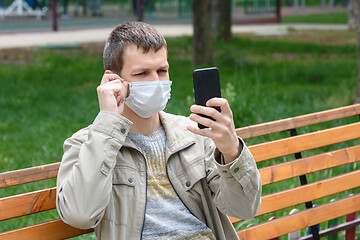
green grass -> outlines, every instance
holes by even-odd
[[[325,24],[347,24],[348,22],[348,14],[346,10],[343,12],[335,12],[327,13],[315,14],[301,15],[283,16],[282,19],[283,23],[304,23]]]
[[[317,7],[321,7],[322,5],[322,1],[316,0],[307,0],[305,1],[306,5],[306,6]],[[282,6],[286,6],[286,1],[284,0],[282,0],[281,6],[282,4]],[[331,2],[325,2],[325,7],[329,7],[330,3]],[[343,1],[338,1],[340,2],[336,5],[338,6],[342,6]],[[288,1],[290,2],[292,7],[294,6],[294,1]],[[299,6],[301,6],[302,1],[298,1]]]
[[[330,45],[287,39],[256,39],[248,37],[235,37],[232,43],[215,43],[214,65],[219,68],[223,95],[228,99],[233,111],[236,127],[240,127],[320,111],[352,104],[355,94],[357,74],[357,58],[355,45]],[[103,73],[101,53],[82,49],[69,51],[64,53],[46,50],[36,50],[32,59],[25,64],[11,63],[1,63],[0,71],[0,172],[57,162],[61,160],[63,141],[77,130],[92,123],[99,110],[96,93],[96,87],[99,83]],[[192,40],[188,37],[167,39],[169,48],[170,77],[173,82],[171,99],[166,111],[177,114],[188,115],[190,105],[194,103],[192,79],[192,72],[195,68],[191,66]],[[1,222],[0,232],[58,217],[56,211],[53,211]],[[2,189],[0,189],[0,198],[24,192],[55,186],[55,179]],[[310,175],[308,181],[313,181],[324,174],[335,175],[354,169],[359,169],[359,165],[353,164],[331,170]],[[264,195],[284,189],[284,186],[299,186],[298,179],[294,179],[269,186],[264,187]],[[342,121],[336,121],[314,127],[299,128],[300,133],[312,131],[346,122],[355,122],[357,118],[352,118]],[[246,140],[248,145],[288,136],[288,132]],[[252,223],[259,223],[270,216],[262,217],[240,223],[235,227],[240,228]],[[340,195],[327,197],[315,204],[320,204]],[[24,53],[18,52],[15,59],[24,60]],[[290,157],[272,160],[272,162],[281,162],[294,157]],[[342,144],[323,149],[328,150],[346,146]],[[288,214],[287,210],[276,213],[276,217]],[[360,144],[357,139],[347,145]],[[78,239],[93,238],[93,234]],[[315,152],[305,152],[305,157]],[[271,163],[261,163],[260,167]],[[353,189],[352,193],[359,192]]]

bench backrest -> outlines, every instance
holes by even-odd
[[[276,163],[271,163],[264,167],[260,168],[260,172],[263,186],[270,185],[289,179],[313,174],[313,181],[309,184],[297,186],[282,184],[281,187],[288,187],[280,191],[263,195],[261,207],[257,216],[268,214],[285,209],[298,208],[300,204],[308,203],[315,200],[319,206],[303,210],[298,213],[281,217],[273,220],[264,222],[238,231],[239,239],[271,239],[352,213],[360,210],[360,194],[347,197],[348,193],[339,198],[339,193],[347,191],[353,194],[360,185],[360,171],[357,163],[360,159],[360,141],[350,141],[360,138],[360,123],[357,118],[354,123],[342,125],[300,135],[287,137],[281,139],[254,145],[249,147],[259,165],[271,161]],[[350,106],[267,123],[237,129],[237,133],[245,139],[288,130],[294,135],[295,129],[307,126],[354,116],[360,116],[360,104]],[[319,173],[319,171],[332,169],[349,164],[338,170],[337,176],[329,177],[325,171]],[[351,143],[336,145],[337,150],[328,151],[323,147],[349,141]],[[329,203],[324,203],[324,198],[336,194],[338,199]],[[242,220],[229,217],[234,224]],[[309,156],[302,158],[300,153],[305,151]],[[292,160],[284,156],[295,155]],[[275,162],[274,158],[282,158]]]
[[[266,222],[238,231],[239,239],[267,239],[272,238],[360,210],[360,195],[358,194],[330,203],[324,204],[315,208],[304,210],[296,214],[280,218],[270,222]],[[249,147],[259,165],[273,159],[360,138],[360,122],[331,128],[254,145]],[[356,188],[360,186],[360,170],[347,171],[341,175],[326,179],[317,179],[318,181],[305,185],[280,191],[263,196],[260,210],[257,216],[263,215],[335,194]],[[322,153],[295,160],[273,164],[260,168],[263,186],[273,184],[288,179],[351,163],[356,163],[360,158],[360,144],[348,147],[329,152]],[[251,138],[334,120],[360,115],[360,104],[336,109],[237,129],[237,134],[243,138]],[[51,188],[3,198],[0,199],[0,221],[6,220],[50,210],[55,209],[56,189]],[[23,239],[65,239],[94,231],[92,230],[81,230],[70,227],[58,219],[1,233],[0,240]],[[47,179],[55,178],[59,167],[59,163],[47,165],[14,171],[4,173],[0,173],[0,188],[8,187]],[[234,224],[243,220],[229,217]]]

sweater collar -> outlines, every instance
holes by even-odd
[[[179,120],[180,121],[184,121],[175,116],[171,114],[166,113],[163,111],[159,112],[160,120],[165,131],[167,140],[166,139],[167,156],[171,155],[178,151],[188,147],[195,143],[195,140],[191,132],[189,132],[186,128],[185,124],[180,124]],[[137,149],[135,145],[127,136],[124,143],[124,147],[125,146]]]

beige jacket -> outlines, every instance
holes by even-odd
[[[81,229],[95,228],[95,232],[98,239],[109,240],[124,240],[141,239],[147,196],[147,173],[145,159],[135,146],[126,136],[132,124],[128,119],[107,111],[101,111],[92,125],[77,132],[64,142],[64,153],[57,179],[57,209],[62,219],[70,225]],[[172,185],[179,197],[193,214],[211,228],[217,239],[225,240],[238,239],[235,230],[226,215],[244,219],[252,218],[260,207],[261,187],[260,176],[253,158],[247,147],[243,144],[243,150],[239,158],[227,165],[221,165],[214,159],[220,156],[211,139],[196,135],[186,130],[186,126],[193,123],[185,117],[177,116],[161,112],[160,117],[167,136],[166,148],[167,174]]]

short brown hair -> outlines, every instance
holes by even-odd
[[[129,21],[116,26],[110,34],[106,42],[103,53],[103,62],[105,70],[110,70],[115,73],[120,74],[123,66],[123,53],[126,46],[133,44],[139,48],[143,48],[144,52],[148,52],[150,50],[158,51],[163,47],[167,47],[166,41],[162,35],[153,27],[143,22]]]

